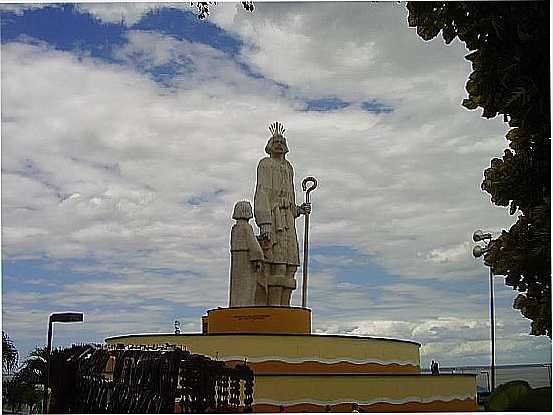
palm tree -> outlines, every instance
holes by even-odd
[[[6,374],[10,374],[17,366],[19,355],[15,344],[12,340],[8,335],[8,334],[2,331],[2,371]]]
[[[12,378],[4,382],[3,383],[3,387],[2,406],[7,405],[11,406],[11,412],[20,412],[23,403],[22,401],[23,391],[26,385],[24,382],[22,382],[17,373]]]
[[[47,374],[47,347],[38,347],[31,351],[21,366],[19,370],[10,381],[5,384],[4,390],[6,403],[10,404],[13,410],[20,411],[23,404],[26,404],[29,408],[29,413],[41,408],[42,396],[43,392],[39,389],[38,385],[43,385]]]
[[[24,380],[31,384],[44,384],[46,379],[47,373],[48,352],[46,347],[37,347],[31,351],[23,363],[19,372]]]

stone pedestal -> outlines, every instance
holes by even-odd
[[[205,334],[226,334],[230,333],[253,334],[311,334],[311,310],[306,308],[292,307],[252,306],[254,307],[236,307],[212,309],[207,311],[207,315],[202,318],[204,325],[203,330]]]

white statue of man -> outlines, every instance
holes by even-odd
[[[286,139],[283,135],[284,129],[278,121],[269,127],[272,134],[264,150],[271,156],[260,160],[257,170],[257,181],[254,199],[254,214],[255,220],[260,229],[263,250],[267,267],[268,304],[272,306],[289,306],[291,294],[296,287],[295,273],[299,264],[299,252],[295,224],[295,220],[302,214],[309,214],[311,210],[310,204],[305,203],[300,206],[296,206],[292,165],[284,158],[288,150]]]

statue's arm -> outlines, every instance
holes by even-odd
[[[266,159],[260,161],[257,170],[257,180],[254,198],[254,215],[256,224],[260,227],[262,237],[268,238],[271,231],[271,207],[269,201],[268,189],[270,188],[270,181],[271,179],[270,170],[267,166]]]
[[[264,254],[261,247],[254,234],[252,227],[248,225],[247,229],[245,229],[249,255],[249,261],[263,261],[264,258]]]
[[[292,189],[293,206],[295,207],[294,212],[294,217],[296,218],[300,216],[301,215],[305,215],[310,213],[311,211],[311,204],[309,203],[304,203],[301,205],[296,205],[295,198],[294,174],[292,165],[291,164],[288,164],[291,177]]]
[[[231,229],[230,244],[230,252],[239,250],[239,243],[238,228],[236,224],[234,224]]]

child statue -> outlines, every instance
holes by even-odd
[[[229,306],[242,306],[267,305],[267,294],[266,277],[263,266],[264,254],[254,233],[249,221],[253,216],[251,205],[249,201],[240,201],[235,204],[232,218],[236,221],[231,230],[230,247],[231,254]]]

